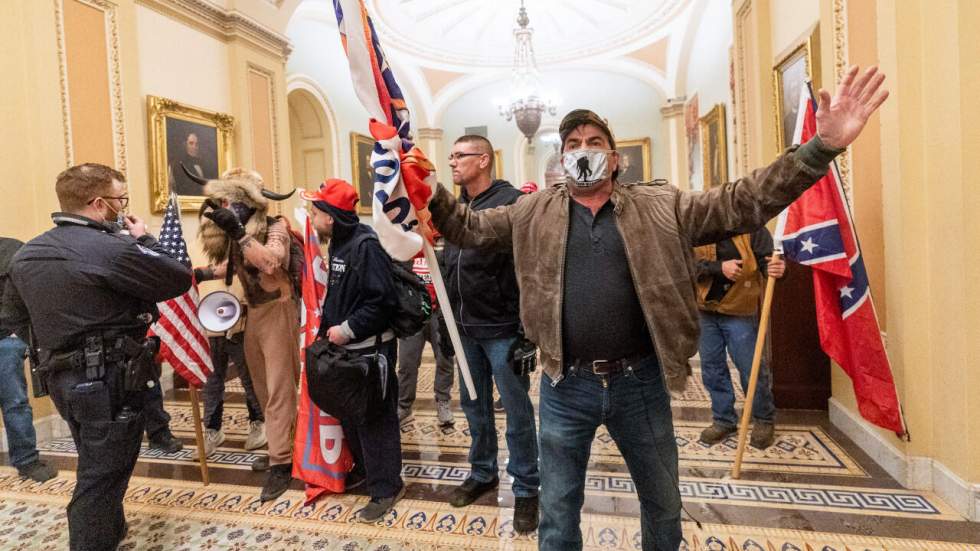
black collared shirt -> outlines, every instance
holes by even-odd
[[[571,209],[565,264],[562,323],[563,355],[566,361],[614,360],[653,353],[653,346],[631,275],[623,241],[618,228],[613,203],[609,201],[593,216],[591,210],[570,199]]]

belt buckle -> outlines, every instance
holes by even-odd
[[[616,367],[618,367],[620,362],[617,360],[613,361],[609,360],[593,360],[591,363],[593,373],[597,375],[608,375],[614,372]]]

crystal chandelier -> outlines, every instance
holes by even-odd
[[[553,100],[542,98],[540,91],[540,76],[537,69],[532,43],[532,29],[528,28],[529,19],[522,0],[517,20],[519,27],[514,29],[515,43],[515,54],[512,81],[512,94],[508,103],[498,105],[500,113],[508,121],[514,118],[519,129],[530,143],[540,126],[542,115],[546,111],[551,115],[556,115],[556,105]]]

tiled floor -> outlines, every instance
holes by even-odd
[[[406,498],[379,525],[367,526],[351,522],[351,516],[367,499],[361,495],[327,496],[305,508],[301,482],[277,502],[261,505],[256,499],[265,476],[249,470],[253,454],[242,449],[248,423],[239,386],[231,383],[225,415],[226,442],[210,459],[211,486],[201,486],[189,406],[181,390],[165,405],[173,416],[172,429],[185,441],[185,451],[166,456],[144,449],[126,500],[131,529],[124,549],[534,549],[536,538],[515,535],[510,524],[512,497],[505,472],[500,490],[461,510],[446,504],[452,488],[466,477],[469,436],[465,418],[455,404],[456,425],[445,429],[436,425],[432,392],[432,361],[428,357],[420,374],[419,396],[413,416],[402,427],[404,477],[409,486]],[[697,434],[710,420],[705,390],[698,383],[674,403],[676,435],[681,457],[681,489],[687,511],[703,523],[703,530],[684,522],[687,549],[772,550],[909,550],[980,549],[980,525],[966,521],[934,494],[903,489],[826,420],[822,412],[780,411],[776,445],[764,452],[749,448],[741,481],[729,477],[735,450],[734,438],[709,448],[697,442]],[[64,471],[61,477],[43,485],[21,482],[11,469],[0,470],[0,549],[64,549],[66,538],[63,509],[73,486],[74,446],[69,438],[45,444],[42,453]],[[587,549],[639,549],[638,505],[628,471],[607,432],[599,431],[592,449],[583,526]],[[502,456],[506,454],[502,418],[498,420]]]

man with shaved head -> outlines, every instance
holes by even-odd
[[[540,399],[541,517],[538,548],[549,551],[581,550],[583,542],[579,525],[591,444],[598,425],[605,424],[627,463],[641,504],[642,549],[676,551],[682,540],[677,446],[674,438],[668,390],[684,390],[688,376],[687,359],[697,351],[699,330],[693,248],[760,228],[827,173],[829,163],[857,138],[870,116],[888,96],[880,87],[884,78],[874,67],[859,76],[856,66],[846,74],[835,97],[821,90],[815,137],[805,144],[789,148],[769,166],[703,193],[685,192],[668,185],[631,185],[618,183],[620,157],[608,122],[590,110],[578,109],[566,114],[559,127],[565,182],[530,195],[513,204],[480,211],[458,204],[452,194],[439,186],[429,204],[435,225],[448,241],[464,248],[512,250],[521,294],[521,321],[528,338],[539,345],[543,369]]]

